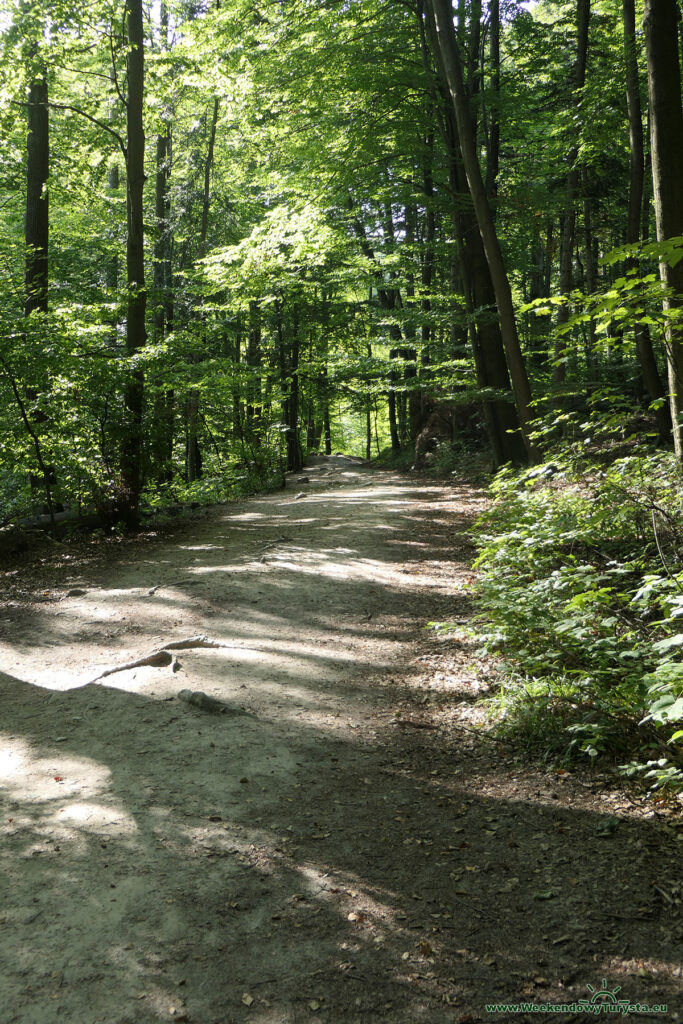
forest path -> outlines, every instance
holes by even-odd
[[[475,697],[488,687],[493,671],[464,630],[444,638],[422,628],[431,620],[468,621],[471,547],[468,530],[484,496],[466,484],[447,486],[330,459],[313,467],[284,491],[212,510],[173,537],[126,544],[106,563],[41,567],[47,585],[41,600],[16,599],[3,607],[0,622],[0,714],[3,797],[0,860],[0,1019],[8,1024],[146,1024],[157,1021],[364,1024],[536,1019],[537,1014],[489,1013],[484,1004],[511,1000],[572,1002],[603,983],[640,1003],[668,1002],[671,1021],[680,997],[680,835],[654,812],[579,776],[528,769],[477,735]],[[89,683],[96,675],[198,634],[225,646],[180,650],[174,666],[141,666]],[[176,699],[182,689],[201,690],[251,715],[212,715]]]

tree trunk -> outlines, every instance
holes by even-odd
[[[372,429],[371,414],[371,399],[369,394],[366,398],[366,458],[369,462],[371,458]],[[368,361],[370,362],[372,358],[372,345],[368,341],[367,348]]]
[[[259,432],[261,395],[259,372],[261,361],[261,314],[259,302],[252,299],[249,303],[249,329],[246,352],[246,364],[248,373],[246,391],[246,424],[250,439],[257,448],[260,444]]]
[[[499,0],[490,0],[489,7],[489,31],[490,35],[489,54],[491,70],[490,77],[490,85],[492,97],[489,112],[487,146],[486,191],[493,205],[493,211],[495,215],[495,201],[497,194],[497,180],[499,168],[500,128],[499,115],[500,93],[500,23]]]
[[[463,279],[467,309],[471,316],[470,338],[478,382],[481,388],[510,394],[510,378],[501,335],[500,322],[487,312],[495,306],[495,296],[481,236],[476,219],[467,201],[467,183],[459,151],[457,133],[452,112],[446,110],[446,140],[451,162],[450,173],[451,192],[454,197],[453,220],[459,243],[460,268]],[[482,403],[485,421],[495,465],[499,466],[507,462],[519,463],[525,460],[524,444],[520,433],[518,416],[514,405],[502,398],[491,398],[487,396]],[[452,356],[456,354],[452,332]],[[453,279],[450,286],[455,287]]]
[[[417,353],[416,346],[417,330],[415,322],[412,318],[416,309],[415,294],[415,275],[411,268],[406,274],[406,308],[409,315],[404,327],[404,334],[407,345],[403,350],[403,356],[406,361],[404,365],[404,380],[406,388],[404,395],[404,407],[407,398],[407,418],[405,411],[401,439],[404,444],[409,441],[414,442],[421,430],[421,417],[422,403],[420,391],[417,384]],[[405,240],[409,255],[408,257],[412,262],[415,243],[417,224],[417,206],[411,201],[405,208]]]
[[[155,232],[153,278],[154,284],[154,318],[155,340],[162,341],[172,329],[173,313],[173,288],[171,255],[172,249],[170,183],[172,144],[170,118],[167,112],[163,115],[164,127],[157,137],[156,144],[155,205]],[[167,389],[157,395],[155,402],[153,433],[155,444],[153,459],[156,478],[161,483],[169,483],[173,475],[172,459],[173,448],[175,395],[173,389]],[[168,10],[163,2],[160,7],[160,23],[161,45],[164,50],[168,50]]]
[[[143,120],[144,64],[143,0],[128,0],[127,30],[128,40],[127,69],[128,73],[127,120],[127,281],[128,291],[126,349],[129,357],[133,356],[146,344],[146,299],[144,265],[144,235],[143,206],[145,138]],[[139,499],[143,483],[142,456],[142,425],[144,390],[143,374],[141,368],[130,371],[125,389],[124,402],[127,413],[126,434],[123,441],[121,466],[122,480],[121,513],[125,521],[132,524],[137,521]]]
[[[297,472],[301,469],[302,464],[299,440],[299,376],[298,372],[299,358],[299,329],[298,316],[294,315],[290,368],[290,379],[289,384],[287,434],[287,461],[288,471]]]
[[[529,460],[533,461],[537,455],[530,436],[531,414],[531,394],[524,359],[520,347],[510,284],[499,243],[494,220],[482,177],[467,96],[465,92],[461,62],[454,30],[450,0],[428,0],[427,11],[431,16],[434,30],[431,34],[444,70],[454,111],[464,168],[493,285],[504,347],[520,423]]]
[[[639,241],[644,188],[644,153],[641,103],[636,44],[635,0],[623,0],[624,56],[625,60],[627,101],[630,145],[630,178],[626,244],[634,244]],[[666,393],[660,377],[648,327],[644,324],[637,324],[635,328],[636,349],[641,368],[644,383],[651,402],[657,403],[656,416],[660,441],[665,442],[669,439],[671,431],[671,420],[668,406],[664,401]],[[636,259],[627,261],[627,269],[636,270],[638,265]]]
[[[204,179],[201,222],[200,229],[199,252],[200,259],[205,253],[208,226],[208,218],[210,203],[210,181],[213,164],[217,123],[219,108],[219,99],[215,96],[213,106],[207,154],[204,169]]]
[[[388,379],[389,387],[387,396],[390,433],[392,451],[397,454],[400,450],[401,446],[398,422],[396,394],[395,386],[397,382],[397,374],[395,369],[391,368],[388,374]],[[389,353],[392,364],[398,358],[399,350],[396,348],[392,348]]]
[[[200,421],[199,400],[199,392],[193,388],[188,393],[186,404],[186,480],[190,483],[201,477],[203,463],[198,434],[198,426]],[[216,130],[219,107],[219,101],[216,96],[213,104],[208,146],[204,167],[201,220],[198,244],[198,255],[200,260],[205,254],[208,229],[208,219],[210,204],[210,184],[214,155]]]
[[[597,285],[596,273],[595,242],[592,224],[592,210],[587,169],[584,165],[581,169],[583,198],[583,217],[585,260],[585,279],[584,286],[586,294],[594,294]],[[598,368],[596,352],[596,332],[594,320],[591,318],[588,325],[588,335],[585,355],[590,379],[595,382],[598,378]]]
[[[463,277],[465,298],[470,318],[469,333],[479,386],[510,392],[510,380],[500,330],[500,323],[474,322],[474,311],[495,304],[495,297],[476,218],[470,208],[467,181],[464,173],[454,112],[449,97],[445,71],[437,43],[433,16],[420,2],[417,8],[424,65],[429,69],[425,24],[431,40],[431,47],[438,71],[444,102],[444,136],[450,160],[449,186],[453,199],[451,215],[458,240],[458,253],[452,253],[450,287],[453,294],[460,292],[459,277]],[[525,453],[515,406],[503,400],[486,398],[482,402],[484,417],[495,464],[524,461]],[[450,332],[450,353],[455,358],[467,342],[467,329],[458,325],[454,312]],[[463,12],[459,7],[458,38],[462,36]],[[435,106],[439,101],[435,89],[431,95]],[[425,187],[426,194],[431,195],[431,190]],[[429,283],[432,269],[430,264]]]
[[[565,203],[560,253],[560,293],[567,298],[573,287],[572,267],[575,232],[575,210],[574,206],[579,180],[579,170],[576,164],[578,150],[576,146],[571,146],[568,154],[569,170],[567,177]],[[590,0],[577,0],[577,53],[574,74],[574,101],[580,103],[585,83],[588,46],[588,34],[590,15]],[[567,334],[560,332],[568,322],[570,311],[568,297],[558,310],[556,326],[560,329],[556,335],[555,348],[555,365],[553,371],[553,379],[556,384],[562,384],[566,378]]]
[[[26,253],[25,280],[25,312],[28,317],[33,311],[48,312],[48,252],[49,230],[49,202],[47,185],[49,170],[49,129],[48,88],[46,78],[42,76],[31,81],[28,102],[27,178],[25,229]]]
[[[421,431],[427,418],[425,388],[428,384],[429,374],[427,368],[431,362],[430,347],[432,332],[430,320],[432,306],[431,293],[434,271],[434,244],[436,233],[436,220],[434,206],[433,159],[434,137],[431,132],[427,138],[427,149],[428,157],[423,170],[423,179],[425,199],[424,230],[421,276],[422,293],[421,308],[424,317],[421,328],[421,367],[422,387],[420,391],[420,420],[417,433]]]
[[[331,455],[332,451],[331,438],[331,426],[329,402],[329,397],[327,389],[327,368],[325,365],[323,372],[325,392],[323,402],[323,424],[325,451],[325,455]]]
[[[46,314],[48,310],[48,264],[49,218],[48,180],[49,172],[49,117],[47,80],[43,74],[31,81],[28,100],[26,201],[25,220],[25,240],[26,244],[24,310],[27,318],[34,312]],[[30,474],[32,490],[44,489],[47,512],[53,524],[55,510],[51,489],[56,481],[54,466],[44,463],[41,444],[36,431],[48,418],[40,409],[29,415],[25,405],[19,404],[25,425],[34,442],[40,475]],[[39,396],[34,388],[26,388],[26,398],[33,403]],[[13,381],[14,397],[21,399]]]
[[[644,23],[648,71],[648,86],[650,106],[652,172],[658,241],[683,235],[683,192],[680,186],[680,173],[683,166],[683,116],[679,60],[677,43],[678,7],[676,0],[645,0]],[[675,451],[678,461],[683,464],[683,425],[680,420],[683,409],[683,339],[680,327],[669,326],[666,333],[670,404]],[[683,260],[674,267],[660,262],[660,275],[663,283],[673,293],[663,301],[666,308],[679,307],[683,302]]]

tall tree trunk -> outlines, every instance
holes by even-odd
[[[155,234],[153,275],[154,287],[154,328],[156,341],[162,341],[172,329],[173,309],[171,250],[172,245],[171,232],[169,183],[171,158],[171,128],[167,125],[164,131],[157,136],[156,145],[155,210]],[[155,400],[153,461],[157,479],[161,482],[169,482],[172,477],[173,434],[175,397],[173,389],[165,389]]]
[[[524,360],[520,346],[510,284],[499,243],[494,220],[481,173],[475,135],[473,130],[467,95],[464,88],[463,73],[453,23],[453,15],[450,0],[428,0],[427,11],[432,21],[432,38],[444,70],[454,111],[464,168],[494,290],[502,337],[519,419],[529,460],[536,458],[535,448],[530,436],[532,415],[531,410],[531,394]]]
[[[115,291],[119,285],[119,264],[116,226],[112,226],[109,231],[109,235],[112,245],[112,252],[107,264],[105,273],[107,288]],[[109,164],[107,172],[107,183],[109,191],[113,194],[112,200],[118,194],[120,186],[120,177],[118,157],[118,152]],[[114,93],[116,78],[113,70],[110,74],[110,89],[112,93],[109,104],[108,113],[108,119],[110,126],[115,121],[118,97]],[[117,338],[116,325],[115,321],[113,341],[116,345]]]
[[[404,367],[404,377],[407,393],[407,416],[401,440],[404,444],[409,440],[414,442],[421,429],[421,414],[422,404],[420,392],[417,383],[417,352],[416,348],[417,328],[413,318],[416,309],[415,292],[415,275],[412,268],[417,228],[417,205],[411,201],[405,205],[405,238],[410,268],[406,274],[406,308],[408,315],[404,328],[404,334],[407,345],[403,350],[403,356],[406,361]]]
[[[626,244],[634,244],[639,241],[644,188],[644,152],[641,103],[636,44],[635,0],[623,0],[624,56],[625,60],[627,101],[630,145],[630,177]],[[644,324],[637,324],[635,330],[636,349],[641,368],[644,383],[651,402],[656,402],[656,416],[660,441],[665,442],[670,437],[671,427],[670,410],[664,401],[666,393],[660,377],[648,327]],[[627,262],[627,269],[637,270],[637,261],[633,259]]]
[[[581,169],[581,173],[583,197],[583,217],[585,260],[585,292],[590,295],[595,292],[597,283],[596,274],[595,242],[592,224],[592,206],[589,191],[589,182],[587,169],[584,165]],[[590,379],[594,381],[598,380],[598,368],[596,352],[596,344],[597,338],[594,320],[590,319],[588,326],[588,334],[585,353]]]
[[[258,372],[261,364],[261,309],[258,301],[252,299],[249,303],[249,328],[246,351],[246,362],[248,374],[246,392],[246,423],[251,441],[256,447],[260,447],[260,434],[259,430],[260,418],[261,392],[259,376]],[[281,333],[281,313],[278,312],[278,329]]]
[[[127,0],[128,71],[127,122],[127,281],[128,291],[126,349],[129,357],[134,356],[146,344],[146,298],[144,264],[144,233],[143,206],[145,138],[143,120],[144,66],[143,0]],[[142,428],[144,389],[143,373],[141,369],[130,370],[123,400],[127,413],[126,434],[123,441],[121,462],[123,491],[120,510],[124,520],[131,524],[137,521],[139,499],[143,483],[143,459]]]
[[[156,340],[161,342],[172,329],[173,312],[172,251],[170,181],[172,153],[172,142],[170,114],[166,111],[163,116],[163,130],[157,135],[156,147],[155,202],[155,232],[153,273],[154,291],[154,327]],[[156,397],[153,432],[155,441],[153,459],[157,479],[161,483],[168,483],[172,479],[173,471],[172,463],[173,447],[175,395],[173,389],[166,389]],[[168,35],[169,19],[166,4],[162,2],[160,6],[160,45],[164,51],[168,50]]]
[[[371,412],[371,398],[369,393],[366,398],[366,458],[369,462],[371,458],[372,429]],[[372,345],[369,341],[367,344],[367,353],[369,364],[371,363],[372,357]]]
[[[683,235],[683,192],[680,186],[680,175],[683,164],[683,116],[677,34],[679,11],[676,0],[645,0],[644,23],[648,71],[648,87],[650,106],[652,172],[658,241]],[[683,463],[683,340],[680,327],[669,326],[666,332],[668,380],[675,452],[679,463]],[[674,267],[660,262],[660,274],[662,281],[673,293],[663,301],[666,309],[683,305],[683,260]]]
[[[486,191],[493,204],[493,211],[495,215],[495,201],[497,194],[497,180],[499,168],[500,128],[499,114],[500,96],[500,23],[499,0],[490,0],[489,7],[489,56],[491,69],[490,82],[492,98],[489,111],[487,145]]]
[[[199,392],[193,388],[188,391],[186,402],[186,480],[190,483],[201,477],[203,461],[199,443],[198,428],[200,420],[199,401]],[[210,189],[211,176],[214,159],[215,140],[219,107],[219,100],[216,96],[213,103],[206,159],[204,163],[202,205],[198,246],[198,256],[200,260],[205,255],[208,230],[208,220],[211,194]]]
[[[49,172],[49,120],[47,79],[42,75],[31,82],[28,100],[27,178],[25,229],[26,253],[25,280],[25,312],[28,317],[33,311],[48,312],[48,252],[49,230],[49,203],[47,183]]]
[[[430,317],[432,307],[431,294],[434,272],[434,245],[436,234],[436,219],[434,205],[433,161],[434,135],[431,131],[427,138],[427,158],[423,171],[423,180],[425,200],[424,228],[421,279],[422,292],[421,309],[424,317],[421,328],[421,375],[423,379],[420,395],[420,419],[418,433],[422,430],[427,418],[425,388],[428,381],[429,372],[426,368],[431,363],[430,346],[432,331]]]
[[[401,446],[398,422],[397,411],[396,392],[395,387],[397,380],[397,375],[395,369],[391,368],[388,374],[388,379],[389,387],[387,395],[389,424],[392,451],[397,454],[400,450]],[[393,347],[390,351],[390,359],[392,362],[397,359],[399,350]]]
[[[25,221],[25,240],[26,244],[24,310],[27,317],[34,313],[48,313],[48,277],[49,209],[48,185],[49,167],[49,127],[48,86],[45,74],[40,74],[31,81],[28,100],[26,198]],[[31,486],[34,491],[44,490],[47,511],[53,525],[55,509],[51,490],[56,481],[54,466],[45,462],[39,437],[40,425],[46,423],[47,415],[39,409],[29,414],[27,406],[39,398],[35,388],[26,388],[26,403],[22,402],[15,380],[11,377],[13,390],[26,428],[34,443],[39,474],[30,474]]]
[[[208,218],[210,203],[210,182],[214,159],[215,142],[218,116],[220,103],[219,98],[215,96],[213,105],[208,148],[204,168],[204,175],[199,247],[200,259],[205,253],[208,225]]]
[[[563,296],[568,296],[573,287],[573,275],[572,271],[576,216],[574,207],[579,181],[579,169],[576,165],[579,147],[572,145],[569,150],[568,156],[569,168],[566,184],[565,207],[563,220],[560,253],[560,291]],[[577,0],[576,12],[577,22],[577,51],[573,78],[574,102],[580,102],[585,83],[588,46],[588,34],[590,15],[590,0]],[[558,310],[556,325],[559,329],[556,335],[555,348],[555,365],[553,371],[553,379],[556,384],[562,384],[566,378],[567,336],[563,330],[569,319],[570,308],[567,298]]]
[[[322,369],[323,401],[323,428],[325,451],[325,455],[331,455],[332,451],[331,436],[331,426],[330,411],[329,394],[327,378],[327,364]]]
[[[298,316],[294,310],[293,323],[289,384],[287,434],[287,460],[288,470],[292,472],[298,472],[301,468],[302,463],[299,439],[299,351],[300,345]]]
[[[471,317],[470,338],[479,387],[509,394],[511,385],[499,321],[489,312],[495,305],[495,294],[480,232],[473,212],[468,202],[468,186],[462,163],[453,112],[446,109],[446,142],[450,157],[450,180],[451,192],[454,197],[453,220],[459,244],[459,261],[467,307]],[[485,422],[495,464],[499,466],[507,462],[519,463],[524,461],[525,453],[515,406],[501,397],[493,398],[486,397],[482,402]],[[452,354],[455,355],[455,332],[452,331]]]

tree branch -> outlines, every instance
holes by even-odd
[[[49,102],[47,107],[55,109],[70,111],[78,114],[108,133],[116,139],[125,159],[127,159],[127,149],[123,139],[117,131],[105,123],[79,108],[69,104],[62,104]]]

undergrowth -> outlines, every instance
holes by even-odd
[[[478,596],[486,648],[501,653],[507,670],[497,699],[498,731],[539,755],[566,761],[579,757],[611,760],[624,775],[644,777],[654,789],[671,794],[683,792],[683,499],[679,471],[671,454],[638,452],[620,458],[606,466],[569,455],[522,472],[503,468],[492,483],[493,506],[478,522]]]

